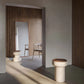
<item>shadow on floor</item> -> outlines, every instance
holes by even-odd
[[[45,68],[41,67],[41,58],[35,57],[34,60],[31,60],[31,57],[30,57],[23,59],[21,63],[22,66],[28,68],[35,70],[35,71],[40,73],[41,74],[46,76],[54,80],[55,70],[55,68],[53,67],[49,68]],[[67,66],[66,69],[66,77],[65,75],[66,79],[66,82],[69,84],[84,84],[84,69],[79,68],[75,66],[70,65],[72,66]],[[30,79],[34,81],[31,77]],[[36,82],[38,84],[39,84],[37,80]],[[21,73],[25,75],[25,74],[21,72]],[[17,71],[19,72],[18,69]],[[13,67],[12,66],[12,68],[13,68]]]
[[[0,74],[0,84],[21,84],[17,79],[8,73],[3,73],[5,74]]]
[[[54,80],[54,77],[53,74],[48,71],[48,69],[44,68],[44,67],[39,67],[40,68],[34,69],[37,72]],[[49,70],[50,70],[50,69]]]
[[[75,66],[70,65],[72,66],[67,66],[66,69],[65,74],[66,72],[66,77],[65,75],[66,79],[65,77],[67,84],[84,84],[84,69],[79,68]],[[36,71],[54,80],[55,70],[55,68],[53,67],[49,68],[45,68],[41,67],[35,70]]]
[[[26,74],[20,70],[14,67],[9,64],[7,64],[8,66],[20,73],[25,76],[29,79],[33,81],[37,84],[41,84],[39,82]],[[15,84],[16,84],[16,83],[15,82]]]

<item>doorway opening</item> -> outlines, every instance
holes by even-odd
[[[6,52],[7,52],[6,54],[8,58],[12,58],[14,62],[14,58],[17,57],[13,53],[19,51],[19,57],[23,60],[21,60],[20,64],[24,67],[30,68],[35,70],[36,69],[42,66],[45,66],[45,37],[44,39],[45,34],[44,21],[43,17],[44,19],[44,11],[43,9],[29,8],[18,7],[12,6],[6,6],[6,10],[7,24],[7,33],[6,31],[7,38],[7,42],[6,46],[7,44]],[[15,59],[19,60],[17,58]]]

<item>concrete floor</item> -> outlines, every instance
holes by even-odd
[[[50,79],[54,80],[54,76],[55,72],[54,74],[55,70],[54,67],[49,68],[45,68],[41,67],[42,65],[42,57],[39,58],[39,56],[35,56],[35,57],[32,61],[31,58],[33,57],[23,58],[22,63],[22,64],[24,67],[32,69],[40,73],[41,74],[46,76],[47,77],[52,78]],[[66,73],[65,71],[66,75],[66,82],[69,84],[84,84],[84,69],[79,68],[79,67],[74,66],[70,65],[72,66],[67,66],[66,69]]]
[[[84,84],[84,69],[74,66],[70,65],[71,66],[67,66],[66,68],[65,75],[66,73],[65,77],[67,84]],[[35,70],[38,72],[46,76],[47,77],[52,78],[50,79],[54,80],[55,68],[54,67],[48,68],[45,69],[41,67],[41,68]]]
[[[34,56],[33,60],[32,61],[32,56],[30,56],[22,57],[21,65],[27,68],[33,69],[33,70],[37,69],[42,66],[42,58],[41,54],[39,58],[39,56]]]
[[[41,58],[35,57],[33,61],[31,58],[31,57],[27,58],[23,58],[23,60],[21,62],[17,63],[14,62],[9,60],[10,59],[7,59],[6,68],[7,72],[4,74],[0,74],[0,84],[84,84],[84,69],[79,68],[74,66],[67,66],[66,69],[66,83],[58,83],[55,81],[54,80],[54,67],[45,69],[42,67],[41,66],[42,62],[38,59],[42,59]],[[39,61],[37,63],[36,62],[36,61],[35,60]],[[32,67],[32,66],[33,65],[34,66],[35,64],[35,67]],[[41,63],[39,64],[37,64],[39,62]],[[31,61],[32,63],[32,64],[31,66]]]
[[[8,71],[4,74],[0,74],[0,84],[68,84],[66,83],[57,83],[53,80],[45,76],[41,75],[41,74],[34,71],[28,68],[23,67],[20,63],[15,63],[7,59],[6,70]]]

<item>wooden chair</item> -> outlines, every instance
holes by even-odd
[[[40,58],[40,53],[42,53],[42,44],[38,43],[39,44],[33,44],[33,55],[32,60],[34,57],[34,53],[37,52],[38,52]]]
[[[25,57],[26,51],[29,51],[29,47],[28,44],[25,44],[24,55]]]

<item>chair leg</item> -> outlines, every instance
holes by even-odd
[[[32,61],[34,57],[34,50],[33,52]]]
[[[27,55],[29,56],[29,51],[27,51]]]
[[[26,49],[25,51],[24,49],[24,57],[25,55]]]
[[[39,58],[40,56],[40,51],[39,53]]]

